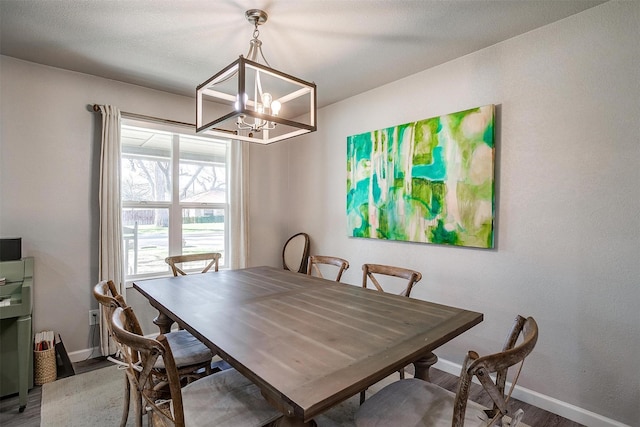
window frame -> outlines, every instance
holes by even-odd
[[[219,269],[227,269],[231,265],[229,245],[230,237],[229,215],[231,204],[229,186],[231,163],[230,159],[231,141],[207,135],[200,135],[196,134],[193,127],[187,125],[169,124],[160,121],[144,120],[133,118],[122,117],[120,128],[122,134],[122,128],[129,127],[140,128],[145,130],[171,133],[171,144],[169,162],[171,184],[170,201],[125,201],[121,192],[121,216],[126,209],[168,209],[168,256],[178,255],[182,254],[183,226],[183,210],[190,209],[223,210],[224,214],[224,225],[223,240],[224,254],[220,261]],[[199,202],[184,202],[180,200],[180,137],[195,137],[199,139],[208,139],[215,143],[221,143],[226,145],[225,154],[225,203]],[[126,270],[123,279],[127,288],[136,280],[173,276],[170,267],[166,264],[166,271],[130,275]],[[124,237],[120,240],[123,247],[123,265],[128,252],[124,247]],[[120,153],[121,163],[128,157],[121,148]],[[197,267],[186,271],[198,271]],[[206,162],[212,164],[216,162]]]

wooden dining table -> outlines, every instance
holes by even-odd
[[[260,388],[263,396],[284,414],[278,425],[313,425],[313,418],[411,363],[416,366],[415,377],[428,379],[428,366],[436,361],[429,356],[433,350],[481,322],[484,318],[481,313],[340,283],[275,268],[263,266],[244,269],[135,281],[133,285],[160,313],[154,322],[166,333],[174,321],[189,331]]]

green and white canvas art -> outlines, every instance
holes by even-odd
[[[494,104],[347,137],[347,202],[348,232],[349,236],[483,248],[494,248]]]

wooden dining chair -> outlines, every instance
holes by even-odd
[[[174,358],[180,378],[185,378],[187,382],[192,381],[211,374],[211,363],[213,356],[211,350],[185,330],[180,330],[165,334],[166,338],[171,344],[174,349]],[[115,284],[109,280],[105,280],[94,286],[93,292],[94,296],[101,306],[104,314],[103,318],[107,320],[107,327],[110,337],[113,337],[113,328],[111,323],[112,315],[116,308],[127,308],[128,306],[123,298],[116,289]],[[125,427],[128,416],[131,389],[129,381],[126,380],[123,412],[121,420],[121,427]],[[166,381],[166,372],[163,359],[158,359],[154,368],[153,375],[160,381]],[[124,350],[118,345],[118,341],[114,339],[121,355]],[[117,363],[121,365],[121,361],[113,359]]]
[[[301,273],[306,273],[310,247],[310,239],[308,234],[304,233],[297,233],[288,239],[283,248],[282,256],[284,269]]]
[[[136,390],[141,399],[134,401],[139,407],[143,401],[152,425],[183,427],[187,425],[191,427],[208,426],[228,427],[245,426],[264,426],[283,415],[262,397],[260,389],[236,370],[232,369],[221,371],[192,382],[181,388],[180,378],[171,344],[165,335],[160,335],[156,340],[143,336],[132,309],[115,308],[112,317],[113,336],[125,350],[126,372],[132,389]],[[168,387],[168,395],[161,394],[160,386],[152,375],[156,365],[161,358],[165,367]],[[141,415],[135,420],[139,427],[142,422]],[[142,410],[136,410],[136,414],[141,414]]]
[[[207,262],[201,272],[202,273],[206,273],[213,267],[216,273],[219,269],[219,260],[222,254],[213,252],[214,253],[203,253],[183,255],[171,256],[165,258],[165,262],[170,266],[174,276],[183,275],[188,275],[175,264],[180,264],[185,270],[183,263],[189,263],[201,261]]]
[[[107,281],[105,280],[94,286],[93,292],[95,299],[99,302],[103,314],[102,319],[106,320],[108,334],[110,338],[113,336],[111,322],[112,312],[119,307],[127,307],[126,303],[123,297],[117,291],[114,284],[111,280]],[[130,400],[130,392],[129,381],[125,375],[125,380],[124,403],[120,427],[125,427],[128,419]],[[122,350],[117,342],[118,352]]]
[[[408,280],[399,295],[409,297],[414,285],[421,280],[422,274],[417,271],[405,268],[379,264],[363,264],[362,268],[363,272],[362,287],[367,289],[369,281],[377,291],[386,292],[378,279],[382,276],[393,277]],[[360,392],[360,405],[365,401],[365,391]],[[399,371],[401,380],[405,378],[404,368]],[[436,356],[431,352],[428,357],[433,360],[437,360]]]
[[[393,266],[377,264],[363,264],[362,268],[363,272],[362,287],[367,288],[369,281],[378,291],[385,292],[382,286],[378,280],[379,276],[391,276],[407,280],[406,285],[399,295],[410,297],[411,290],[415,284],[421,280],[422,274],[417,271],[405,268]]]
[[[460,427],[501,425],[503,416],[514,414],[509,408],[510,395],[516,383],[525,358],[534,350],[538,336],[538,325],[532,317],[517,316],[501,352],[481,357],[474,351],[469,351],[464,361],[460,376],[457,393],[453,393],[432,383],[414,378],[397,381],[383,388],[366,401],[356,412],[355,421],[357,427],[391,426],[445,426]],[[468,401],[470,385],[475,376],[493,401],[493,408],[488,409],[472,401]],[[508,393],[505,386],[509,367],[520,364],[513,378]],[[515,345],[521,335],[522,339],[520,344]],[[496,374],[496,380],[492,379],[491,374]]]
[[[337,274],[335,278],[335,282],[339,282],[344,271],[349,268],[349,262],[346,260],[338,257],[328,256],[313,255],[309,257],[307,275],[316,275],[317,277],[324,278],[321,270],[320,265],[329,265],[334,266],[338,268]]]

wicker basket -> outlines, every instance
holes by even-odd
[[[34,384],[39,385],[55,381],[57,376],[55,348],[42,351],[34,351]]]

